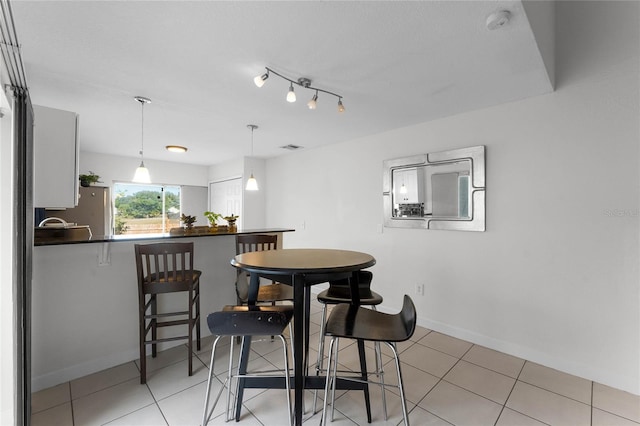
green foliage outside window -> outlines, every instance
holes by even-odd
[[[161,216],[163,212],[162,197],[162,192],[158,191],[140,191],[130,195],[126,195],[120,196],[115,199],[115,207],[117,208],[118,214],[125,218],[145,218]],[[180,207],[180,202],[179,195],[167,191],[165,194],[166,211],[179,211]]]

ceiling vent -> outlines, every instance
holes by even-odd
[[[287,144],[289,145],[281,146],[280,148],[288,150],[297,150],[302,148],[304,147],[292,144]]]

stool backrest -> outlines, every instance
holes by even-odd
[[[187,290],[194,280],[193,261],[193,242],[173,243],[135,244],[134,246],[136,259],[137,275],[140,292],[144,294],[183,291]]]
[[[278,237],[277,235],[255,234],[236,235],[236,254],[241,254],[249,252],[260,251],[273,250],[277,249],[277,241]]]
[[[417,314],[415,306],[412,300],[408,295],[404,295],[403,307],[399,314],[405,327],[406,333],[406,340],[410,339],[413,335],[415,331],[417,320]]]
[[[361,271],[357,271],[359,287],[361,290],[370,288],[373,277],[372,272],[364,270],[359,270]],[[331,281],[329,283],[331,287],[338,288],[343,287],[346,289],[350,289],[349,278],[339,280]]]

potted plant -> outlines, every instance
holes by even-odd
[[[236,220],[240,217],[232,213],[231,215],[223,217],[224,220],[228,222],[229,232],[234,232],[237,230],[236,225]]]
[[[216,213],[212,211],[208,211],[204,212],[204,214],[207,219],[208,219],[210,228],[211,228],[214,232],[218,226],[217,221],[218,219],[222,218],[222,214]]]
[[[194,222],[196,222],[196,216],[193,216],[182,214],[180,220],[181,218],[181,221],[184,225],[186,230],[191,230],[193,227]]]
[[[88,187],[95,183],[101,182],[99,180],[100,176],[96,174],[91,171],[90,171],[86,174],[81,174],[79,175],[80,185],[83,187]]]

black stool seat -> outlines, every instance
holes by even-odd
[[[352,301],[350,288],[348,286],[332,285],[327,289],[317,295],[318,301],[324,304],[333,304],[348,303]],[[362,305],[380,305],[383,301],[382,296],[370,289],[368,285],[359,287],[360,303]]]
[[[231,306],[227,305],[221,311],[213,312],[207,316],[207,325],[212,334],[216,336],[214,340],[211,354],[203,414],[202,425],[207,424],[224,389],[227,388],[226,421],[230,421],[231,379],[246,377],[248,374],[233,374],[233,353],[234,349],[233,336],[277,336],[282,343],[284,364],[281,374],[285,377],[285,384],[287,399],[289,425],[292,425],[292,411],[290,395],[290,386],[287,344],[283,334],[285,328],[289,325],[293,315],[293,309],[292,305],[260,306]],[[221,337],[231,337],[229,348],[229,366],[226,379],[214,401],[212,406],[209,410],[210,391],[213,377],[216,347]],[[236,412],[238,388],[236,384],[234,407],[231,411]],[[250,375],[264,374],[266,372],[254,372]]]
[[[348,304],[340,304],[334,308],[330,315],[325,328],[325,334],[329,336],[344,337],[373,341],[386,342],[400,342],[408,340],[413,334],[415,327],[415,318],[405,317],[403,313],[410,314],[404,310],[397,314],[388,314]],[[406,298],[405,303],[411,300]],[[411,311],[408,307],[407,311]]]

